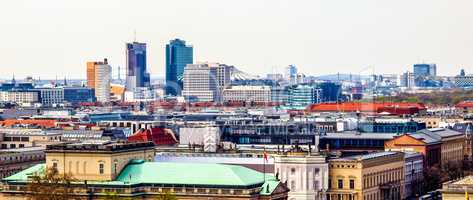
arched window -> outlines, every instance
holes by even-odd
[[[296,185],[295,181],[291,181],[290,184],[291,182],[290,189],[293,191],[297,190],[296,189]]]

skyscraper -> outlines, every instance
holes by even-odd
[[[429,76],[434,77],[437,75],[436,64],[414,64],[413,69],[415,78],[416,77],[425,77]]]
[[[87,86],[90,88],[94,88],[95,92],[95,96],[98,102],[109,102],[110,100],[110,91],[111,75],[111,71],[112,73],[111,67],[108,63],[107,59],[103,59],[105,60],[102,62],[87,62]]]
[[[182,80],[185,66],[188,64],[193,64],[193,47],[189,45],[186,45],[186,41],[178,39],[174,39],[169,42],[166,46],[166,95],[172,95],[176,96],[181,94],[181,90],[183,87],[183,82]]]
[[[127,43],[126,46],[127,69],[126,86],[126,90],[133,91],[137,87],[150,87],[150,76],[147,71],[146,56],[146,43],[132,42],[134,43]]]
[[[190,101],[213,102],[222,102],[222,92],[224,88],[230,84],[230,71],[232,67],[224,64],[214,63],[201,63],[199,64],[191,64],[186,66],[183,77],[183,89],[182,93],[185,98]]]

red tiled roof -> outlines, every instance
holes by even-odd
[[[35,125],[46,128],[52,128],[56,127],[56,125],[57,121],[55,120],[34,119],[19,120],[15,119],[7,119],[3,121],[0,121],[0,125],[6,127],[10,127],[16,125]]]
[[[172,145],[177,144],[177,140],[174,134],[170,129],[160,128],[153,128],[149,129],[141,129],[139,130],[134,134],[128,137],[128,141],[133,142],[140,142],[151,141],[156,145]]]
[[[314,104],[309,106],[308,109],[309,112],[358,112],[356,111],[363,112],[374,112],[378,113],[383,112],[396,112],[392,114],[407,114],[413,112],[417,112],[421,110],[425,110],[427,108],[423,104],[419,103],[403,103],[381,102],[347,102],[343,103],[328,103]]]
[[[461,102],[455,105],[457,106],[454,107],[461,108],[466,108],[473,107],[473,101],[464,101],[462,102]]]

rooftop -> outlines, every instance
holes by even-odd
[[[376,152],[362,155],[358,155],[346,157],[340,158],[334,160],[369,160],[378,158],[382,157],[391,156],[399,153],[400,152],[388,151],[384,151],[380,152]]]
[[[90,181],[89,184],[100,185],[144,185],[148,184],[155,185],[170,185],[175,186],[177,185],[195,187],[227,187],[244,189],[248,189],[262,187],[260,194],[264,195],[272,193],[279,183],[274,176],[266,174],[266,180],[263,180],[264,174],[245,167],[235,165],[215,164],[174,163],[160,162],[146,162],[142,160],[132,160],[121,172],[115,181],[101,182],[96,182]],[[29,176],[35,173],[44,173],[45,168],[45,164],[38,164],[11,176],[3,179],[4,182],[26,182]]]
[[[131,150],[154,148],[154,144],[151,142],[114,142],[99,140],[88,140],[90,141],[85,141],[78,143],[64,143],[52,145],[47,145],[46,152],[77,152],[75,151],[82,152],[115,152]]]

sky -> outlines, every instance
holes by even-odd
[[[153,77],[165,75],[165,46],[172,38],[181,38],[194,46],[194,61],[218,62],[233,65],[245,72],[258,75],[269,73],[283,72],[283,68],[290,64],[296,65],[301,73],[314,76],[339,72],[344,73],[364,74],[401,73],[412,68],[413,63],[436,63],[440,75],[456,75],[463,67],[467,73],[473,73],[473,1],[468,0],[263,0],[63,0],[0,0],[0,78],[10,78],[13,74],[19,78],[29,76],[47,78],[86,78],[86,62],[107,58],[115,71],[119,65],[125,74],[125,43],[134,40],[136,31],[136,40],[148,43],[148,68]]]

